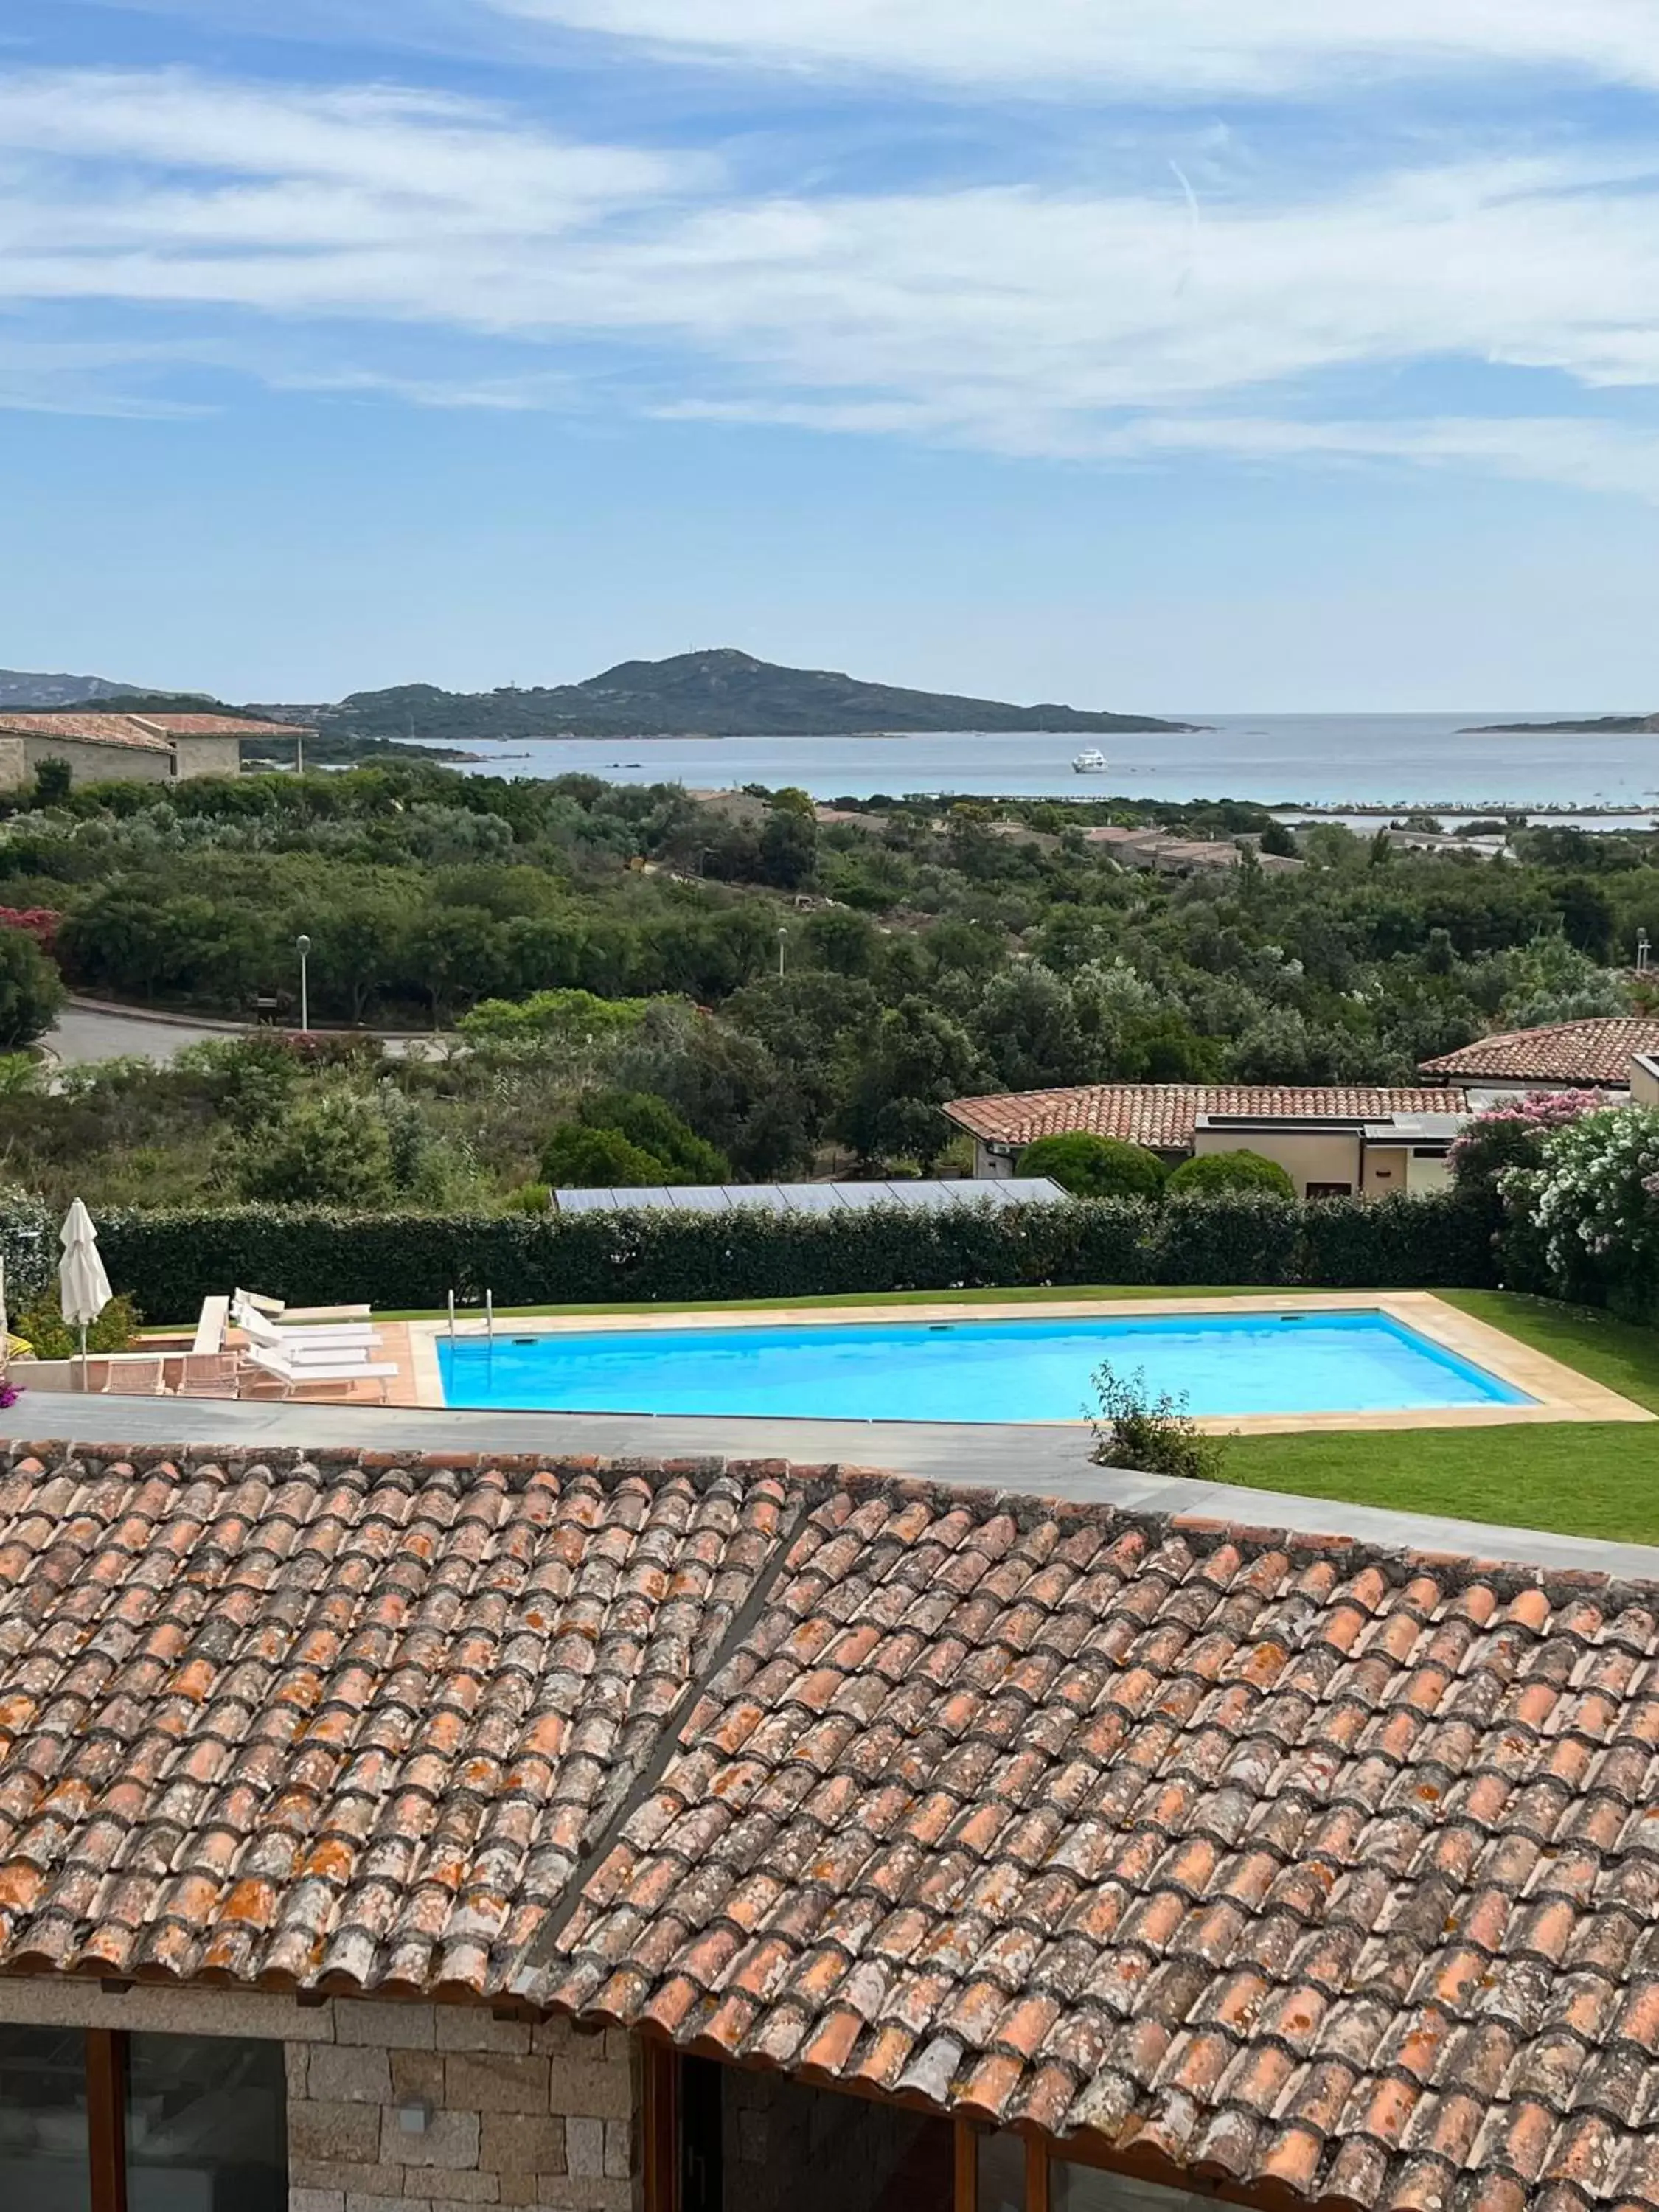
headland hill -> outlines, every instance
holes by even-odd
[[[1637,735],[1659,733],[1659,714],[1626,715],[1606,715],[1585,719],[1493,723],[1468,726],[1464,734],[1566,735]]]

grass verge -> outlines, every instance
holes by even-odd
[[[1562,1423],[1502,1428],[1258,1437],[1231,1441],[1220,1479],[1230,1483],[1368,1505],[1625,1541],[1659,1543],[1659,1431],[1636,1424]],[[1590,1311],[1506,1292],[1439,1292],[1445,1301],[1659,1413],[1659,1334]]]

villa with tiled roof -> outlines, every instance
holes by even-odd
[[[1659,1055],[1659,1016],[1632,1016],[1582,1019],[1497,1034],[1419,1065],[1419,1072],[1427,1081],[1508,1090],[1596,1089],[1620,1094],[1631,1091],[1632,1060]]]
[[[477,1462],[468,1456],[66,1457],[47,1449],[0,1472],[0,2203],[308,2212],[492,2204],[663,2212],[1181,2212],[1200,2197],[1369,2212],[1644,2212],[1659,2204],[1658,1587],[777,1464]]]
[[[0,712],[0,791],[25,786],[45,760],[66,762],[77,783],[111,781],[170,781],[210,775],[239,774],[241,741],[256,738],[297,741],[312,733],[294,726],[214,713],[112,713],[94,709],[76,712]]]
[[[1462,1091],[1442,1085],[1416,1087],[1115,1084],[958,1099],[943,1108],[946,1117],[974,1139],[976,1177],[1012,1176],[1024,1148],[1042,1138],[1082,1132],[1131,1143],[1160,1153],[1171,1164],[1197,1152],[1249,1149],[1280,1162],[1305,1195],[1431,1188],[1444,1182],[1446,1154],[1470,1108]]]

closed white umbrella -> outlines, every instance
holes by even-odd
[[[97,1246],[96,1230],[84,1203],[77,1198],[71,1205],[58,1234],[64,1254],[59,1264],[60,1304],[64,1321],[79,1330],[83,1388],[87,1378],[87,1328],[99,1317],[113,1294]]]

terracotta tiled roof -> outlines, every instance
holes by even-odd
[[[0,1967],[493,1998],[668,2034],[685,2046],[1095,2143],[1162,2171],[1384,2211],[1659,2206],[1659,1589],[1000,1497],[775,1469],[471,1468],[459,1461],[264,1469],[16,1466],[0,1488]]]
[[[1631,1060],[1635,1054],[1659,1053],[1659,1018],[1631,1017],[1583,1019],[1492,1036],[1420,1066],[1421,1073],[1453,1077],[1463,1082],[1510,1081],[1624,1087],[1628,1085]]]
[[[483,1473],[439,1463],[261,1469],[46,1467],[26,1459],[0,1479],[0,1969],[487,1996],[544,1916],[693,1670],[703,1667],[775,1543],[784,1486],[775,1480],[596,1479],[580,1470]]]
[[[1045,1136],[1085,1132],[1170,1151],[1191,1147],[1199,1114],[1300,1117],[1326,1115],[1345,1119],[1381,1121],[1393,1115],[1462,1111],[1465,1100],[1444,1088],[1307,1087],[1246,1085],[1109,1085],[962,1099],[944,1107],[948,1118],[986,1141],[1019,1147]]]
[[[138,718],[145,726],[170,736],[204,736],[314,735],[314,731],[292,724],[268,720],[208,714],[147,714]]]
[[[290,724],[209,714],[21,713],[0,714],[0,734],[59,738],[75,742],[125,745],[149,750],[167,750],[173,737],[249,737],[269,735],[315,734]]]
[[[151,751],[167,751],[167,739],[130,716],[92,712],[82,714],[0,713],[0,734],[54,738],[77,743],[122,745]]]
[[[1443,2203],[1471,2169],[1486,2179],[1483,2205],[1517,2207],[1541,2185],[1575,2182],[1590,2202],[1659,2202],[1659,2133],[1648,2128],[1659,2033],[1659,1819],[1654,1815],[1659,1592],[1572,1577],[1543,1589],[1517,1573],[1199,1526],[1128,1523],[1105,1512],[894,1490],[819,1506],[751,1635],[684,1726],[677,1754],[593,1872],[551,1967],[520,1984],[537,1999],[716,2052],[1133,2152],[1225,2181],[1389,2208]]]

